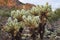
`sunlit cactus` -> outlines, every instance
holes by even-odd
[[[6,24],[6,27],[4,27],[5,31],[9,32],[10,31],[14,29],[14,31],[17,31],[18,32],[21,26],[22,28],[24,26],[23,22],[18,22],[18,20],[16,19],[12,20],[10,16]]]
[[[36,6],[34,6],[30,10],[24,10],[24,9],[21,9],[21,10],[13,10],[13,11],[11,11],[11,17],[8,18],[7,22],[4,28],[5,29],[5,31],[10,32],[11,30],[14,30],[14,33],[16,33],[19,32],[19,30],[21,27],[24,28],[24,27],[28,27],[34,29],[34,28],[38,28],[39,29],[40,28],[41,29],[42,27],[45,27],[45,25],[46,25],[47,21],[50,21],[51,22],[51,19],[55,19],[56,14],[52,11],[52,9],[51,9],[51,5],[48,5],[48,3],[46,3],[46,5],[43,6],[43,5],[36,5]],[[46,30],[46,34],[50,33],[50,31]],[[44,28],[42,29],[42,32]],[[52,20],[53,21],[53,20]],[[40,26],[39,26],[40,25]],[[41,27],[41,28],[40,28]],[[35,30],[34,31],[35,31]],[[41,32],[41,31],[40,31]],[[42,34],[42,33],[41,34]],[[43,33],[44,34],[44,33]],[[25,34],[26,35],[26,34]],[[43,37],[43,36],[42,37]]]
[[[59,33],[60,33],[60,27],[58,28],[57,28],[56,32]]]
[[[30,9],[31,14],[35,15],[39,15],[40,11],[39,7],[37,5],[36,7],[32,7],[31,11]]]

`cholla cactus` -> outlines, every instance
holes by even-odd
[[[40,19],[39,21],[39,16],[27,16],[29,17],[23,16],[23,20],[25,23],[25,24],[30,26],[31,28],[31,26],[36,27],[38,26]]]
[[[37,5],[36,7],[32,7],[31,11],[30,9],[31,14],[35,15],[39,15],[40,11],[39,7]]]
[[[22,16],[25,15],[26,16],[30,15],[29,10],[27,11],[23,9],[21,10],[16,10],[15,12],[15,10],[11,12],[11,17],[16,18],[19,20],[22,20]]]
[[[60,33],[60,27],[58,28],[57,28],[56,32],[59,33]]]
[[[39,16],[42,16],[39,14],[43,14],[40,12],[46,12],[47,15],[46,16],[50,15],[51,8],[52,7],[48,5],[48,3],[44,6],[41,5],[40,7],[40,5],[34,6],[30,9],[32,10],[27,10],[27,11],[23,9],[21,10],[16,10],[15,12],[15,10],[11,12],[11,16],[14,18],[15,18],[19,21],[24,21],[26,23],[24,24],[31,25],[37,26],[40,21]]]
[[[42,6],[43,5],[38,5],[37,7],[37,5],[32,7],[30,10],[23,10],[25,9],[19,10],[15,10],[11,12],[11,16],[12,17],[9,17],[7,24],[6,22],[6,27],[4,27],[6,32],[7,30],[8,32],[13,29],[14,31],[18,32],[20,27],[24,27],[28,26],[34,28],[39,26],[39,22],[40,23],[44,26],[46,26],[43,24],[45,24],[47,20],[46,20],[48,16],[49,20],[51,19],[51,16],[52,18],[54,14],[53,13],[51,9],[51,6],[47,4],[49,3],[46,4],[46,5]],[[50,33],[47,29],[46,32],[47,34]],[[10,18],[13,17],[15,19],[13,20],[11,19],[13,18]]]
[[[23,22],[18,22],[18,20],[16,19],[12,20],[11,17],[9,17],[8,22],[7,21],[5,28],[4,26],[5,31],[9,32],[10,31],[14,29],[14,30],[18,32],[20,28],[20,27],[24,26]]]

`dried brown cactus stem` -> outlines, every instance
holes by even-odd
[[[22,21],[22,19],[23,21],[22,16],[18,16],[20,17],[17,17],[18,22]]]
[[[44,35],[45,30],[45,26],[47,21],[46,17],[47,17],[46,13],[47,14],[46,12],[41,12],[40,21],[41,21],[39,25],[39,31],[41,40],[42,40]]]

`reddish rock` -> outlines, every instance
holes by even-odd
[[[35,5],[27,3],[25,4],[23,3],[18,0],[0,0],[0,7],[2,7],[13,8],[14,7],[18,9],[23,9],[27,10],[31,8],[31,7]]]
[[[2,6],[6,5],[6,2],[4,0],[0,0],[0,6]]]

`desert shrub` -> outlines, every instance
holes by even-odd
[[[0,16],[5,16],[9,17],[10,15],[10,10],[4,10],[0,9]]]

